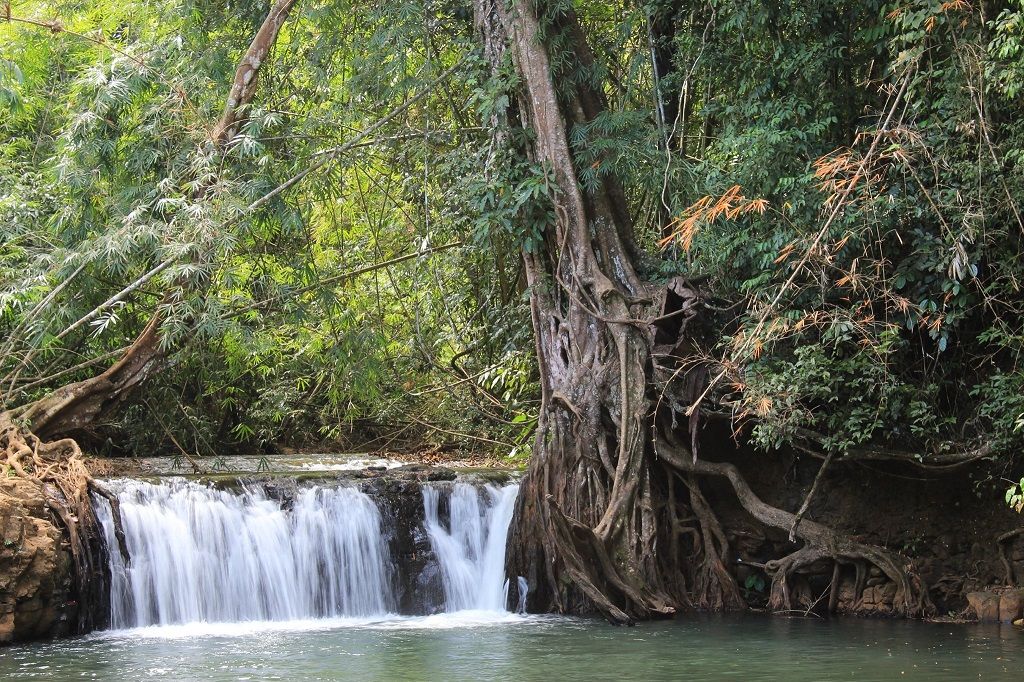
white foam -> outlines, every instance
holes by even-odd
[[[126,566],[117,551],[111,551],[111,623],[114,628],[213,621],[299,620],[322,617],[379,617],[392,611],[391,567],[379,511],[370,497],[351,487],[301,489],[291,502],[291,510],[269,497],[258,487],[229,492],[175,478],[155,484],[125,479],[108,483],[119,498],[130,564]],[[99,504],[96,511],[106,534],[108,547],[117,547],[109,505]]]
[[[344,617],[280,621],[204,622],[198,622],[170,625],[158,625],[98,632],[88,636],[93,639],[180,639],[218,637],[233,638],[271,632],[282,633],[327,631],[349,629],[388,630],[444,630],[508,625],[543,621],[548,619],[542,616],[531,616],[494,611],[466,610],[426,616],[407,616],[391,615],[375,618],[348,618]]]
[[[407,629],[447,629],[519,622],[525,618],[505,611],[507,583],[504,574],[505,543],[518,486],[480,488],[466,484],[423,486],[425,524],[441,570],[448,613],[428,616],[400,616],[393,613],[397,604],[386,524],[390,521],[369,496],[350,486],[302,488],[285,504],[257,484],[230,491],[176,478],[153,483],[120,478],[106,482],[119,499],[130,562],[126,564],[117,550],[108,552],[111,577],[111,636],[173,639],[214,636],[237,637],[265,631],[294,632],[343,628]],[[96,499],[96,509],[109,549],[117,547],[111,510],[105,499]],[[450,512],[442,522],[439,511],[443,494]]]

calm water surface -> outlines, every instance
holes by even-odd
[[[367,621],[343,620],[267,623],[198,624],[106,632],[73,639],[0,649],[0,680],[151,680],[539,680],[557,682],[621,679],[658,680],[847,680],[1020,680],[1024,675],[1024,631],[1013,627],[846,620],[830,622],[753,617],[695,617],[618,629],[599,621],[463,612],[438,616]]]

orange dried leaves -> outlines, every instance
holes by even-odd
[[[679,242],[685,251],[689,251],[692,246],[694,238],[702,226],[711,224],[723,216],[728,221],[749,213],[764,214],[768,207],[768,201],[762,198],[748,199],[742,195],[740,185],[733,185],[721,197],[704,196],[684,210],[682,214],[672,220],[670,234],[659,242],[659,246],[665,247],[674,242]]]

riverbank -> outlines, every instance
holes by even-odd
[[[18,478],[4,477],[0,479],[0,592],[0,644],[16,641],[59,636],[73,631],[74,615],[77,606],[72,587],[72,563],[61,526],[47,507],[46,501],[36,485]]]
[[[927,583],[937,619],[947,621],[1011,621],[1021,617],[1024,595],[1017,587],[1024,578],[1024,535],[1012,533],[1019,518],[947,476],[920,480],[909,497],[902,480],[886,472],[838,467],[822,481],[820,494],[810,507],[809,514],[870,542],[898,551],[912,560]],[[228,457],[193,461],[171,457],[90,460],[90,466],[97,478],[126,478],[153,481],[181,478],[225,489],[256,484],[278,499],[294,497],[298,489],[310,486],[354,485],[381,497],[404,519],[405,555],[416,556],[414,535],[422,520],[421,484],[459,479],[480,483],[504,484],[521,474],[491,459],[447,453],[429,464],[391,453],[291,453]],[[4,544],[0,558],[0,582],[6,598],[0,602],[0,642],[44,638],[73,633],[79,602],[73,593],[71,561],[61,527],[36,487],[8,478],[0,486],[0,512]],[[850,566],[838,571],[827,561],[805,565],[789,582],[795,607],[790,615],[827,615],[829,611],[862,616],[890,616],[893,588],[877,571]],[[742,588],[748,609],[764,610],[770,595],[768,563],[794,549],[784,533],[764,528],[731,501],[731,490],[711,484],[706,487],[706,497],[722,511],[723,531],[731,549],[725,566]],[[814,463],[798,459],[786,463],[777,457],[767,462],[754,458],[739,460],[755,489],[770,503],[783,508],[797,508],[815,474]]]

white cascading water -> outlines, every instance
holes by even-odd
[[[506,611],[507,584],[504,572],[505,554],[508,529],[512,518],[519,485],[510,485],[500,488],[488,485],[482,489],[468,484],[456,483],[449,497],[449,522],[446,528],[440,519],[441,488],[423,487],[426,529],[441,569],[446,599],[446,609],[450,612],[468,609],[487,611]]]
[[[341,616],[367,616],[385,614],[393,608],[390,558],[379,511],[370,497],[350,487],[300,489],[288,511],[257,487],[231,492],[177,479],[157,484],[125,479],[107,483],[119,500],[130,564],[127,568],[116,550],[110,551],[112,628],[197,622],[230,622],[260,620],[289,620]],[[96,506],[109,548],[117,548],[109,504],[99,500]]]

